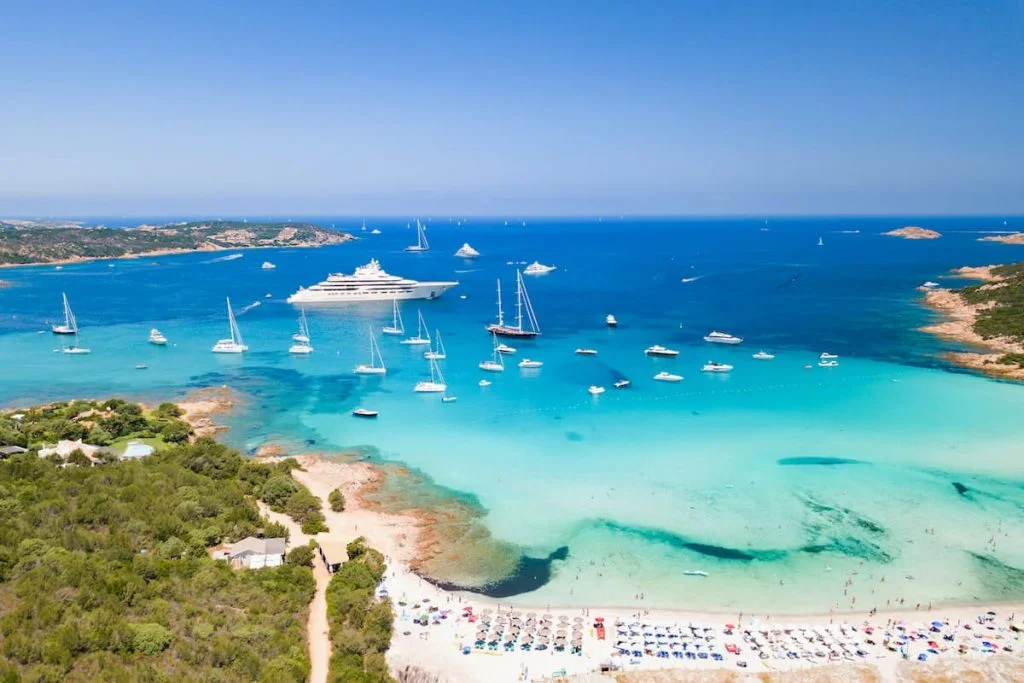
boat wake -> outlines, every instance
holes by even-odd
[[[203,262],[205,264],[210,264],[214,263],[230,261],[242,258],[245,254],[237,253],[223,256],[208,260]]]
[[[249,311],[262,305],[262,302],[256,301],[248,305],[238,311],[237,315],[243,315]]]
[[[452,271],[457,274],[463,274],[470,273],[479,272],[483,269],[476,269],[456,270]]]
[[[683,278],[680,280],[684,283],[689,283],[697,281],[703,278],[705,276],[701,275],[700,276],[696,276]]]

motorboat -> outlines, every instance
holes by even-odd
[[[532,369],[539,368],[543,366],[543,362],[529,359],[530,358],[525,358],[517,364],[519,368],[526,369]]]
[[[516,294],[516,325],[509,325],[505,323],[503,315],[501,287],[500,278],[497,282],[497,321],[487,326],[486,330],[501,337],[522,338],[530,339],[540,335],[539,325],[521,274],[517,269],[516,280],[517,285]]]
[[[429,251],[430,247],[425,234],[425,228],[418,218],[416,222],[417,236],[417,244],[405,247],[405,251],[410,252],[424,252]]]
[[[713,361],[708,361],[702,368],[702,372],[712,372],[723,373],[733,371],[733,366],[726,364]]]
[[[621,389],[629,387],[631,384],[630,380],[626,379],[622,379],[615,382],[613,386],[617,389]]]
[[[547,274],[557,269],[556,267],[542,264],[537,261],[530,264],[524,269],[523,273],[527,275],[540,275]]]
[[[674,374],[664,371],[657,373],[653,378],[654,380],[666,382],[677,382],[682,380],[684,378],[680,375]]]
[[[827,368],[836,367],[840,364],[837,360],[821,360],[818,364],[819,367]]]
[[[62,294],[63,300],[64,323],[50,326],[53,334],[64,335],[76,335],[78,330],[76,320],[68,301],[66,294]]]
[[[370,346],[371,356],[369,364],[360,364],[354,367],[353,373],[363,375],[382,375],[386,374],[386,368],[383,360],[371,326],[369,329],[370,335]]]
[[[352,415],[356,417],[368,419],[374,419],[378,417],[379,413],[378,411],[363,408],[359,407],[352,411]]]
[[[503,372],[505,368],[502,355],[498,350],[498,346],[496,341],[496,337],[492,332],[492,358],[488,360],[482,361],[477,366],[482,370],[493,372]]]
[[[456,396],[452,396],[444,395],[441,399],[442,403],[449,403],[454,402],[458,399],[457,398]]]
[[[149,367],[144,363],[140,363],[135,365],[135,369],[143,370],[141,369],[146,369]]]
[[[752,358],[756,360],[774,360],[775,356],[762,350],[752,355]]]
[[[438,298],[447,290],[459,284],[457,281],[419,281],[392,275],[383,270],[377,259],[371,259],[369,263],[356,268],[353,274],[331,273],[326,280],[308,287],[303,287],[287,298],[287,302],[294,304],[331,304],[358,303],[376,301],[421,299],[432,300]]]
[[[421,311],[418,311],[417,336],[402,340],[400,343],[404,345],[431,345],[431,340],[429,335],[426,331],[427,327]]]
[[[63,349],[62,352],[69,355],[82,355],[91,353],[91,349],[85,348],[77,345],[77,343]]]
[[[837,360],[839,356],[838,355],[826,352],[822,352],[819,357],[819,360]]]
[[[478,386],[482,387],[486,387],[491,385],[493,383],[490,381],[485,379],[481,379],[478,383]]]
[[[592,395],[600,395],[606,391],[604,387],[592,385],[588,388],[588,392]]]
[[[456,257],[467,259],[474,259],[480,256],[480,253],[467,243],[464,243],[454,255]]]
[[[701,577],[708,577],[708,572],[700,570],[684,570],[683,573],[684,576]]]
[[[675,357],[679,355],[679,351],[667,348],[660,345],[654,345],[645,349],[644,353],[649,356],[664,357]]]
[[[375,228],[370,231],[371,236],[372,235],[380,235],[381,233],[381,231],[379,229]]]
[[[740,344],[744,339],[729,334],[716,331],[712,331],[708,335],[704,336],[703,340],[710,343],[729,344]]]
[[[414,391],[418,393],[444,393],[448,389],[440,370],[435,360],[429,359],[429,364],[431,379],[418,382],[414,387]]]
[[[503,343],[497,346],[496,349],[499,354],[506,354],[511,355],[516,353],[516,349]]]
[[[151,344],[163,346],[168,343],[166,338],[158,329],[154,328],[150,330],[149,335],[147,341]]]
[[[271,262],[267,261],[264,261],[261,266],[261,269],[266,270],[271,270],[276,268],[276,265]]]
[[[237,322],[233,313],[229,298],[226,298],[229,323],[230,338],[218,340],[212,348],[213,353],[240,354],[248,350],[248,348],[244,343]]]
[[[593,356],[598,354],[598,350],[587,348],[578,348],[574,351],[576,355],[580,355]]]
[[[614,328],[618,326],[618,322],[614,315],[608,314],[605,320],[607,327]]]
[[[925,281],[927,282],[923,283],[922,287],[930,289],[935,288],[940,286],[940,284],[936,282],[932,281]]]

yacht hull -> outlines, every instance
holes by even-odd
[[[458,284],[457,282],[422,282],[414,285],[397,289],[376,292],[372,291],[318,291],[310,289],[301,290],[287,298],[287,302],[294,304],[304,304],[327,305],[399,300],[417,300],[421,299],[432,300],[437,298],[450,289]]]
[[[526,339],[530,339],[539,336],[539,332],[511,327],[495,325],[491,324],[485,329],[489,332],[500,337]]]

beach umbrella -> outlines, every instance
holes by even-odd
[[[564,637],[566,634],[566,630],[562,629],[560,629],[557,631],[557,635],[560,637]]]
[[[518,618],[522,616],[522,613],[518,611],[514,611],[516,612],[512,612],[511,615],[514,618]]]
[[[545,627],[546,628],[542,628],[540,632],[542,636],[546,637],[550,635],[551,632],[549,628]]]
[[[605,621],[604,617],[603,617],[600,616],[595,618],[595,622],[599,623],[603,623]]]

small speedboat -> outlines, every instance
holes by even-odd
[[[667,348],[660,345],[654,345],[644,350],[645,355],[663,357],[675,357],[679,355],[679,351]]]
[[[600,395],[606,391],[604,387],[592,385],[588,388],[588,392],[592,395]]]
[[[360,407],[352,411],[352,415],[356,417],[373,419],[378,417],[378,411],[374,410],[365,409]]]
[[[536,261],[527,266],[524,270],[522,274],[531,275],[540,275],[549,273],[557,269],[556,267],[542,264]]]
[[[481,379],[478,383],[478,386],[482,387],[486,387],[491,385],[493,383],[490,381],[485,379]]]
[[[922,287],[930,289],[935,288],[940,286],[940,284],[936,282],[932,281],[925,281],[927,282],[923,283]]]
[[[375,228],[370,231],[370,234],[374,235],[378,235],[382,232],[378,229]]]
[[[615,382],[613,386],[617,389],[620,389],[629,387],[631,383],[629,379],[622,379]]]
[[[617,327],[618,323],[614,315],[608,314],[606,317],[606,325],[611,328]]]
[[[597,355],[598,351],[594,349],[584,348],[578,348],[574,351],[576,355],[585,355],[590,356]]]
[[[702,368],[702,372],[716,372],[721,373],[733,371],[733,366],[731,365],[720,363],[712,361],[708,361]]]
[[[450,396],[444,395],[446,396],[442,396],[441,401],[444,403],[456,402],[457,398],[456,396]]]
[[[135,366],[136,369],[147,369],[148,366],[147,365],[143,363],[140,363]]]
[[[516,353],[516,349],[503,343],[497,346],[496,349],[497,353],[506,354],[512,355]]]
[[[663,371],[656,374],[653,378],[654,380],[668,382],[676,382],[680,381],[684,378],[680,375],[670,373]]]
[[[519,362],[518,367],[525,369],[531,369],[538,368],[542,367],[543,363],[544,362],[532,360],[528,358],[524,358],[523,360]]]
[[[267,261],[264,261],[261,266],[261,269],[266,270],[276,269],[276,265],[271,262]]]
[[[683,573],[684,576],[707,577],[708,573],[705,571],[699,570],[684,570]]]
[[[756,360],[774,360],[775,356],[762,350],[752,355],[752,358]]]
[[[821,360],[818,364],[819,367],[827,368],[836,367],[839,365],[837,360]]]
[[[838,355],[826,352],[822,352],[819,357],[819,360],[838,360]]]

